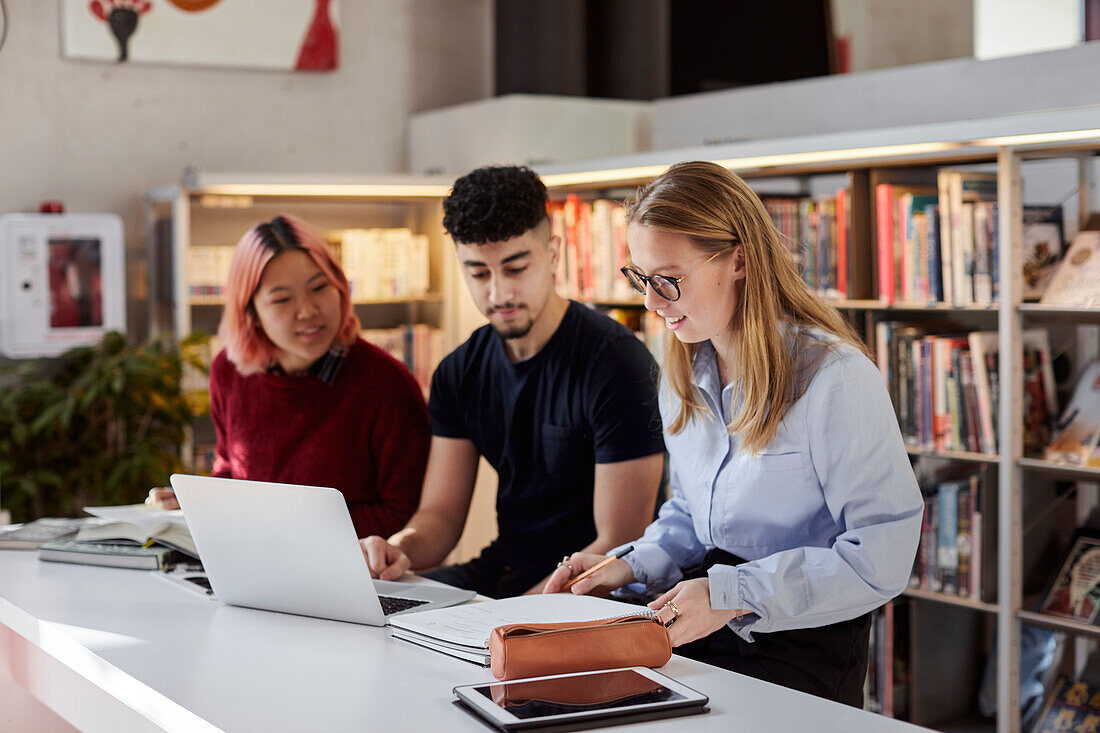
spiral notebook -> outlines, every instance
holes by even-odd
[[[494,627],[516,623],[553,623],[587,621],[629,615],[655,616],[657,612],[642,606],[591,596],[558,593],[554,594],[529,595],[422,612],[390,619],[391,633],[393,637],[484,666],[489,666],[489,637]]]

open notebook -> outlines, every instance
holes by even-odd
[[[591,596],[558,593],[554,594],[530,595],[471,604],[460,607],[425,612],[393,619],[390,623],[392,636],[462,659],[485,666],[489,666],[489,639],[492,629],[498,626],[516,623],[552,623],[586,621],[630,615],[655,616],[657,612],[642,606]]]

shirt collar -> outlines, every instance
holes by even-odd
[[[710,341],[700,342],[693,357],[692,366],[693,380],[698,387],[715,399],[721,398],[722,386],[719,374],[715,349]]]
[[[305,377],[314,377],[329,385],[333,384],[340,368],[348,351],[348,347],[334,344],[324,355],[317,360],[307,369],[298,376]],[[277,362],[267,369],[267,374],[280,375],[286,375],[285,371]]]

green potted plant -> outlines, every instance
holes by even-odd
[[[181,469],[180,447],[194,417],[205,410],[208,401],[203,392],[186,394],[180,389],[185,367],[206,371],[204,356],[208,336],[196,334],[178,343],[171,337],[155,337],[138,344],[128,344],[122,334],[110,332],[95,346],[71,349],[58,359],[26,362],[0,369],[0,497],[16,522],[47,516],[79,516],[83,506],[142,502],[150,487],[166,485],[170,473]]]

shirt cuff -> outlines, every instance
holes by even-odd
[[[708,569],[708,576],[711,608],[716,609],[743,609],[747,613],[740,619],[733,619],[726,625],[739,636],[749,642],[753,642],[751,626],[759,617],[745,601],[742,596],[740,586],[740,574],[737,567],[729,565],[715,565]]]
[[[683,577],[680,569],[663,549],[655,544],[641,544],[635,540],[633,551],[622,558],[631,568],[636,581],[643,583],[650,592],[663,592],[669,589]],[[611,550],[608,555],[614,555],[627,545]]]
[[[735,566],[718,564],[708,569],[709,590],[711,607],[715,609],[741,609],[746,608],[741,602],[741,597],[739,585],[739,572]]]

